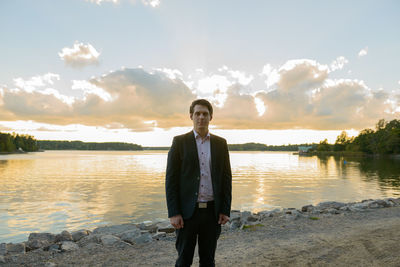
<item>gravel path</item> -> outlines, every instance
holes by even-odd
[[[373,209],[357,212],[345,212],[335,215],[327,214],[318,215],[312,219],[305,217],[294,219],[289,219],[284,216],[267,218],[257,225],[243,230],[230,231],[224,230],[219,240],[216,258],[216,266],[382,266],[400,266],[400,207],[391,207],[389,208]],[[15,258],[13,263],[3,263],[4,266],[165,266],[173,266],[176,256],[176,252],[174,248],[174,234],[170,234],[166,239],[122,249],[105,247],[100,245],[76,251],[60,253],[36,250]],[[198,266],[198,258],[196,254],[193,266]]]

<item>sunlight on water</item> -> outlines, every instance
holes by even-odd
[[[161,220],[167,218],[164,185],[167,151],[131,151],[127,152],[105,151],[50,151],[42,153],[34,153],[18,155],[0,155],[0,242],[18,242],[26,240],[29,232],[50,232],[57,233],[63,230],[92,229],[99,225]],[[233,177],[233,209],[258,211],[284,207],[300,207],[307,204],[316,204],[323,201],[332,200],[347,202],[371,198],[380,198],[400,195],[400,171],[397,162],[348,160],[346,164],[340,159],[329,157],[322,159],[315,157],[300,157],[289,152],[230,152]]]

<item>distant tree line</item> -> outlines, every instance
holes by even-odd
[[[21,135],[14,133],[11,134],[7,133],[0,133],[0,152],[6,153],[10,153],[18,151],[21,149],[26,152],[28,152],[37,151],[39,148],[37,143],[37,139],[36,141],[33,136],[27,135]]]
[[[393,120],[388,122],[382,119],[375,125],[375,130],[371,129],[365,129],[360,132],[358,136],[350,138],[344,130],[337,138],[335,144],[328,144],[327,139],[320,142],[317,147],[317,151],[338,151],[361,152],[368,154],[400,154],[400,120]]]
[[[228,149],[231,151],[297,151],[299,146],[310,146],[313,144],[309,144],[291,145],[292,144],[286,145],[268,145],[257,143],[247,143],[243,144],[228,144]]]
[[[142,146],[136,144],[117,142],[109,142],[99,143],[93,142],[71,141],[65,141],[43,140],[37,141],[40,148],[46,150],[143,150]]]

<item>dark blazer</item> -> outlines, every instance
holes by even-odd
[[[185,219],[190,218],[193,214],[197,202],[200,179],[200,169],[196,142],[193,131],[188,133],[174,137],[168,156],[166,175],[166,195],[168,211],[168,218],[180,214]],[[226,140],[218,136],[210,134],[210,140],[211,162],[211,176],[213,188],[215,213],[216,219],[220,213],[230,216],[231,203],[232,179],[228,148]]]

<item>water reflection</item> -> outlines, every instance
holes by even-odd
[[[19,242],[27,239],[27,234],[31,232],[59,232],[66,229],[94,228],[101,224],[135,222],[167,218],[165,199],[164,183],[166,160],[167,155],[165,151],[106,152],[86,151],[53,151],[18,155],[1,155],[0,160],[0,242]],[[400,195],[400,165],[398,160],[378,159],[356,159],[337,157],[300,157],[287,152],[231,152],[231,161],[233,176],[233,209],[258,211],[280,207],[300,207],[307,204],[315,204],[322,201],[333,200],[346,202],[372,198],[395,196]]]

